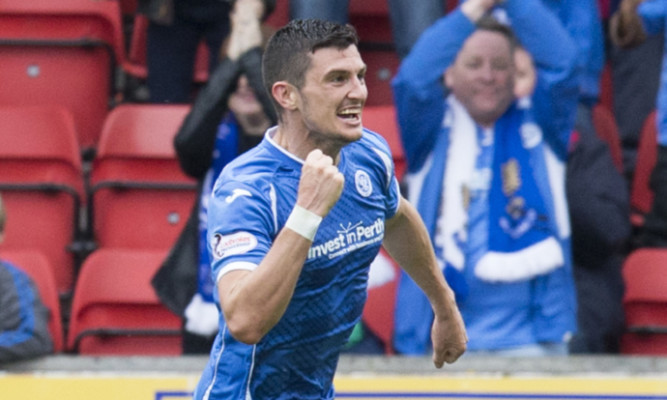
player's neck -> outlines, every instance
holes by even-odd
[[[292,125],[286,124],[281,121],[272,139],[278,145],[287,151],[300,159],[305,160],[309,153],[315,149],[319,149],[325,154],[333,158],[335,163],[338,163],[340,151],[344,144],[340,144],[329,140],[316,140],[320,135],[310,132],[304,127],[299,127]]]

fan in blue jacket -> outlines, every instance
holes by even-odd
[[[578,81],[575,45],[555,15],[538,0],[469,0],[425,31],[401,65],[393,86],[402,138],[408,163],[407,183],[410,200],[416,205],[429,231],[444,274],[454,290],[469,336],[469,349],[530,355],[566,353],[568,339],[576,328],[576,303],[571,261],[570,230],[564,184],[568,140],[573,128],[578,98]],[[420,354],[427,350],[431,312],[426,301],[409,278],[403,275],[399,285],[394,344],[399,353]],[[519,44],[532,55],[537,72],[534,90],[531,96],[516,98],[514,53]],[[491,15],[507,17],[512,23],[511,29]]]

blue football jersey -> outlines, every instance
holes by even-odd
[[[280,321],[254,346],[236,341],[228,332],[223,317],[210,357],[195,394],[195,399],[329,399],[334,397],[333,378],[341,349],[361,315],[365,301],[369,266],[379,251],[384,236],[385,220],[392,217],[398,210],[400,195],[388,144],[377,134],[364,129],[363,138],[346,146],[341,150],[338,168],[345,178],[345,184],[341,197],[320,225],[303,267],[292,299]],[[253,270],[262,261],[295,205],[303,161],[285,151],[271,139],[274,128],[268,131],[262,143],[229,164],[217,180],[210,203],[208,223],[208,244],[215,281],[229,271],[239,269]]]

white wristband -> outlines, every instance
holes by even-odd
[[[312,242],[322,220],[322,217],[296,204],[285,224],[285,227],[290,229]]]

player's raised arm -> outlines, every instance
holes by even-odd
[[[299,187],[297,202],[284,227],[281,231],[264,259],[254,271],[241,270],[232,271],[224,275],[218,283],[218,289],[221,307],[230,333],[239,341],[251,344],[257,343],[282,317],[292,297],[295,286],[321,219],[329,213],[341,194],[344,182],[343,176],[333,164],[333,160],[318,150],[313,150],[308,156],[303,166]]]

